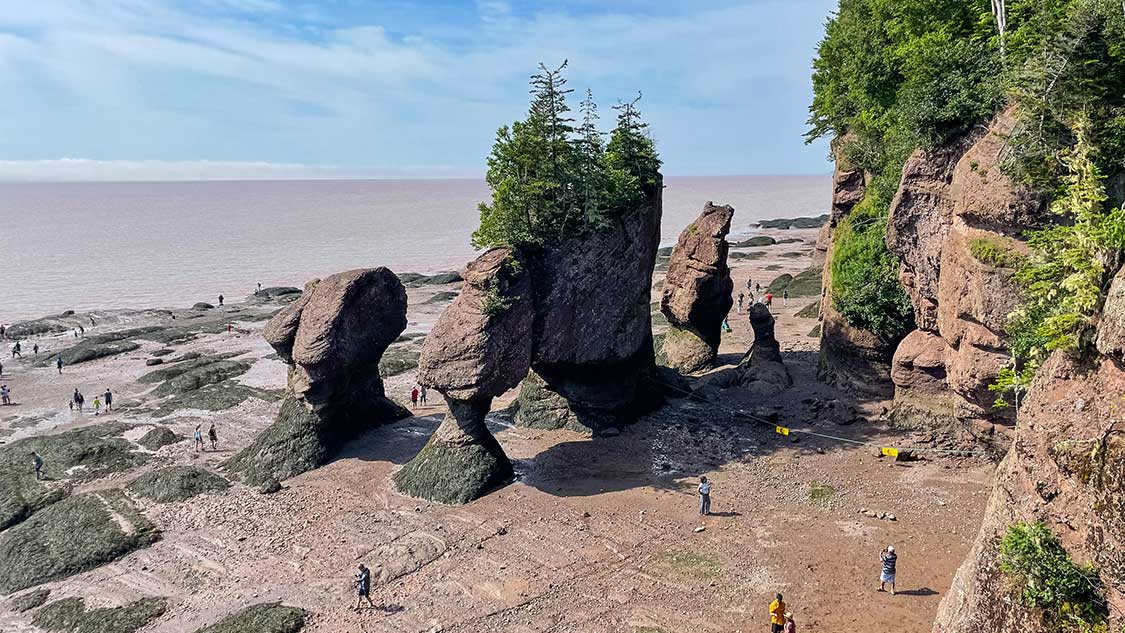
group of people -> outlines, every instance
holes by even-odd
[[[198,453],[200,451],[205,452],[206,450],[201,428],[203,424],[199,424],[195,427],[193,436],[194,448]],[[213,451],[217,451],[217,446],[218,438],[216,429],[213,421],[209,427],[207,434]]]
[[[774,296],[771,291],[767,288],[764,292],[760,284],[753,284],[752,279],[748,278],[746,284],[746,291],[740,291],[736,298],[737,311],[740,315],[744,309],[749,310],[750,305],[757,301],[763,303],[768,307],[772,307],[772,303]],[[782,292],[783,305],[787,305],[789,296],[789,292],[786,287]]]
[[[107,413],[113,411],[114,396],[110,388],[106,388],[105,392],[95,397],[92,404],[95,415],[100,415],[104,404],[104,408]],[[69,407],[71,411],[76,409],[80,412],[84,411],[85,397],[76,387],[69,403]],[[61,361],[59,365],[61,371]]]
[[[420,404],[424,406],[427,404],[427,387],[423,385],[415,385],[410,392],[410,396],[412,407],[416,408]]]

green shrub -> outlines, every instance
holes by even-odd
[[[851,325],[873,332],[889,343],[894,343],[902,339],[914,326],[912,304],[898,281],[899,263],[896,257],[886,249],[885,238],[886,217],[865,200],[836,227],[831,268],[831,287],[834,306]]]
[[[1093,565],[1079,565],[1073,561],[1050,529],[1042,523],[1019,523],[1010,527],[1000,543],[1000,569],[1010,580],[1022,606],[1031,609],[1041,609],[1046,620],[1060,632],[1082,632],[1103,631],[1108,612],[1102,583]]]
[[[970,253],[977,260],[995,267],[1006,268],[1017,268],[1023,260],[1022,256],[1009,244],[995,238],[981,237],[970,240]]]

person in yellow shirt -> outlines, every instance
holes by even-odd
[[[771,619],[771,633],[784,633],[784,626],[786,623],[786,606],[781,593],[778,593],[775,600],[770,603],[769,608]]]

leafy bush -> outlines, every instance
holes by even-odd
[[[970,253],[977,260],[996,267],[1005,268],[1015,268],[1019,266],[1023,259],[1021,255],[1013,249],[1011,245],[994,238],[973,238],[970,242]]]
[[[1019,523],[1010,527],[1000,543],[1000,569],[1010,580],[1021,604],[1028,609],[1042,609],[1045,618],[1059,631],[1089,632],[1103,630],[1108,611],[1102,583],[1093,565],[1078,565],[1071,558],[1048,527],[1042,523]]]
[[[914,326],[912,304],[898,281],[899,261],[887,249],[885,243],[886,218],[876,214],[866,200],[837,226],[834,238],[835,245],[831,265],[831,287],[834,306],[851,325],[873,332],[892,344],[902,339]]]

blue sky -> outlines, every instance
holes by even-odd
[[[232,174],[248,177],[480,174],[497,126],[522,116],[528,102],[526,80],[540,60],[552,65],[568,58],[570,87],[593,90],[609,127],[612,104],[643,90],[642,106],[670,175],[825,173],[826,144],[804,145],[802,138],[811,93],[810,62],[834,0],[746,0],[742,1],[586,0],[527,2],[509,0],[0,0],[0,179],[213,177]]]

